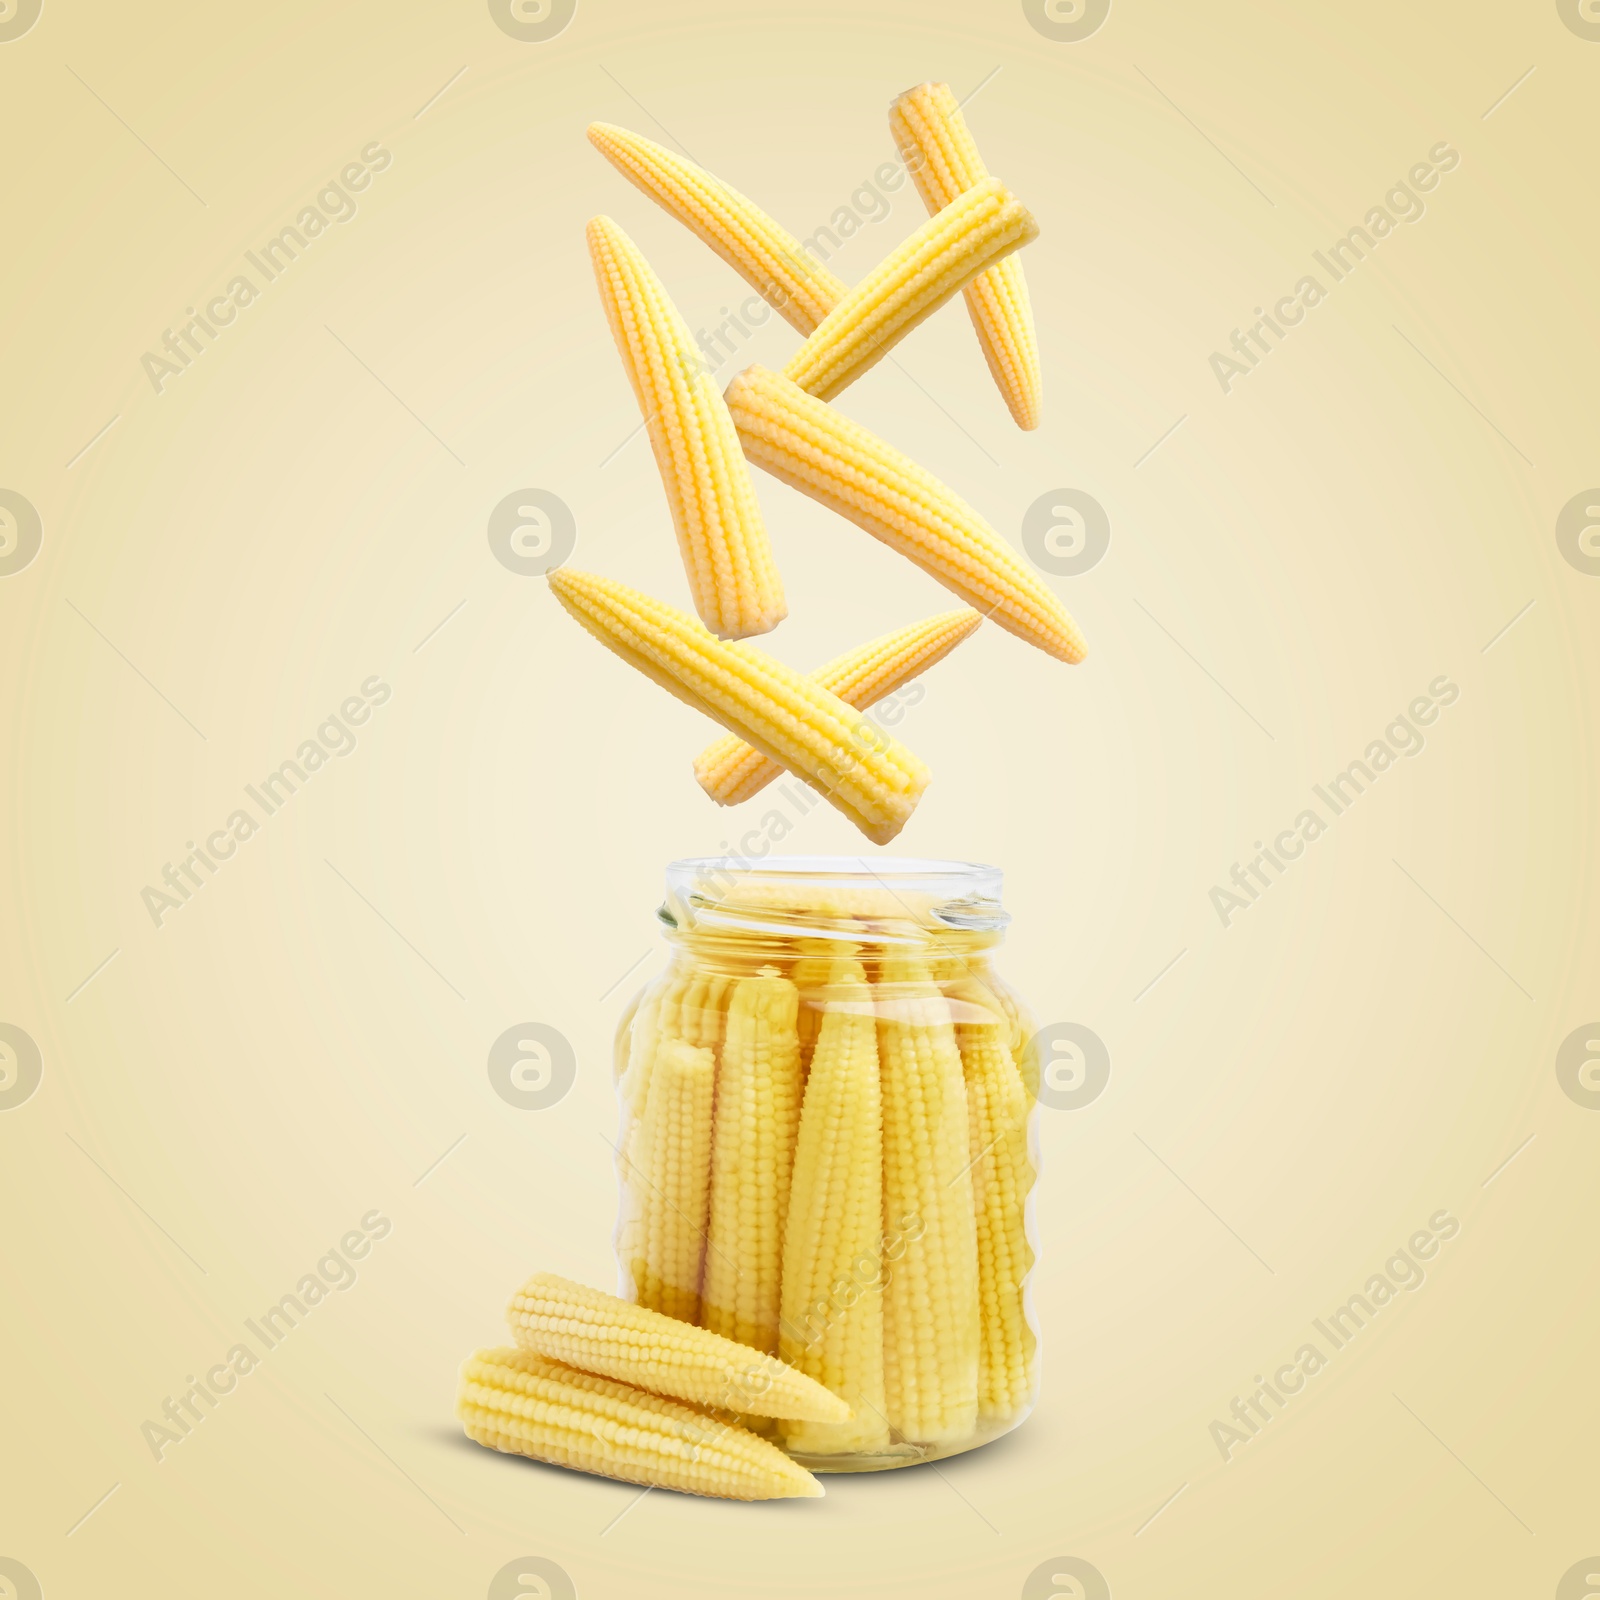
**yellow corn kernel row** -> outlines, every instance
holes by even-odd
[[[862,712],[894,693],[942,659],[983,622],[980,613],[961,607],[887,634],[838,657],[811,674],[812,680]],[[726,734],[706,747],[694,760],[696,778],[707,794],[721,805],[735,805],[753,797],[783,770],[744,741]]]
[[[800,1043],[802,1086],[807,1082],[810,1065],[829,1003],[836,959],[856,954],[858,946],[831,940],[802,938],[794,941],[796,957],[788,975],[797,988],[799,999],[797,1030]]]
[[[1021,260],[1014,253],[978,275],[962,291],[988,367],[1014,419],[1024,430],[1038,427],[1042,387],[1036,336]],[[930,213],[937,213],[962,193],[982,183],[989,176],[953,94],[945,83],[925,83],[900,95],[890,108],[890,127],[897,146]]]
[[[628,1264],[640,1306],[686,1322],[696,1321],[708,1219],[710,1148],[715,1070],[714,1052],[674,1039],[662,1041],[651,1079],[633,1158],[637,1170],[635,1195],[639,1213],[634,1256]]]
[[[884,1296],[886,1409],[891,1426],[905,1439],[932,1442],[958,1440],[971,1435],[976,1425],[979,1352],[978,1261],[965,1080],[948,1004],[932,981],[926,961],[893,955],[882,960],[877,1006],[884,1131],[884,1213],[887,1227],[916,1235],[890,1275]]]
[[[648,1088],[648,1071],[653,1045],[667,1035],[700,1048],[714,1049],[720,1040],[729,979],[694,967],[683,967],[671,972],[661,985],[653,986],[642,998],[637,1019],[624,1018],[624,1026],[631,1026],[630,1049],[622,1073],[625,1102],[636,1115],[642,1110],[643,1098]]]
[[[943,984],[958,1020],[958,1036],[964,1048],[972,1024],[993,1024],[1000,1027],[1001,1037],[1022,1080],[1030,1109],[1037,1095],[1038,1059],[1033,1037],[1038,1028],[1021,998],[1004,983],[983,954],[961,956],[959,974]]]
[[[670,974],[639,1001],[637,1017],[623,1019],[629,1030],[629,1046],[619,1082],[624,1120],[621,1154],[625,1179],[650,1089],[650,1079],[662,1040],[671,1037],[707,1051],[717,1048],[728,981],[689,967]]]
[[[1029,1108],[1036,1102],[1039,1090],[1040,1062],[1036,1039],[1040,1026],[1025,1002],[986,961],[977,968],[982,981],[1008,1025],[1008,1043],[1022,1082]]]
[[[1024,1284],[1033,1259],[1025,1231],[1025,1202],[1034,1175],[1028,1147],[1028,1098],[1008,1045],[1003,1019],[958,1029],[969,1111],[969,1144],[976,1219],[979,1309],[978,1415],[981,1421],[996,1421],[1017,1415],[1031,1400],[1035,1374],[1035,1337],[1025,1315]]]
[[[588,139],[630,182],[691,229],[803,335],[809,335],[846,292],[846,285],[805,251],[798,241],[748,199],[691,162],[649,140],[620,127],[597,122],[588,127]]]
[[[898,341],[981,272],[1037,236],[1038,226],[1031,214],[998,179],[989,178],[956,196],[843,296],[787,364],[784,374],[809,393],[829,400],[885,356]]]
[[[724,643],[683,613],[614,581],[560,567],[548,575],[550,586],[569,613],[604,645],[680,699],[709,716],[806,781],[876,843],[888,843],[904,826],[928,781],[927,769],[898,743],[876,729],[837,696],[749,645]]]
[[[610,218],[596,217],[587,228],[589,248],[606,315],[642,413],[670,508],[695,607],[706,626],[720,637],[732,639],[768,632],[788,613],[758,503],[723,400],[688,329],[640,252]]]
[[[796,986],[787,978],[760,976],[736,980],[730,1001],[717,1073],[711,1160],[709,1225],[700,1317],[705,1328],[767,1353],[777,1353],[783,1242],[800,1099],[800,1072]]]
[[[809,1377],[765,1353],[679,1320],[551,1273],[535,1273],[512,1298],[507,1313],[517,1345],[564,1364],[684,1402],[786,1418],[837,1423],[850,1419],[850,1405]]]
[[[640,1303],[693,1321],[697,1313],[700,1269],[707,1219],[711,1080],[703,1069],[720,1042],[730,978],[697,967],[677,966],[640,999],[635,1014],[624,1019],[630,1041],[618,1087],[623,1114],[617,1162],[621,1202],[616,1241],[617,1256]],[[656,1066],[668,1048],[691,1050],[657,1098],[650,1097]],[[703,1109],[704,1124],[692,1123],[687,1131],[708,1141],[685,1155],[680,1142],[689,1100]]]
[[[490,1448],[623,1481],[718,1497],[745,1500],[822,1496],[820,1483],[770,1443],[694,1407],[571,1368],[527,1349],[497,1348],[478,1351],[462,1365],[456,1412],[468,1437]]]
[[[729,408],[748,459],[851,521],[908,558],[1001,627],[1071,664],[1083,660],[1087,648],[1076,624],[1049,588],[977,512],[921,467],[784,376],[754,365],[737,376],[726,391]]]
[[[832,961],[826,987],[815,996],[824,1009],[807,1077],[798,1130],[782,1262],[780,1355],[844,1400],[855,1413],[851,1422],[794,1424],[785,1429],[787,1448],[810,1453],[881,1450],[890,1443],[883,1363],[883,1297],[874,1285],[881,1272],[876,1255],[882,1227],[882,1105],[875,1022],[864,970],[859,960]]]

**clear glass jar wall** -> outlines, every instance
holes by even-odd
[[[997,1438],[1026,1417],[1037,1394],[1036,1336],[1028,1297],[1037,1069],[1026,1010],[991,965],[1006,923],[997,869],[957,862],[774,857],[747,871],[716,860],[674,862],[659,914],[671,947],[669,966],[635,1001],[619,1030],[616,1066],[621,1112],[617,1253],[624,1296],[780,1357],[845,1397],[856,1414],[849,1424],[777,1423],[741,1416],[814,1471],[872,1471],[951,1455]]]

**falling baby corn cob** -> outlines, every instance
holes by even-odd
[[[710,1180],[710,1215],[701,1308],[702,1325],[735,1341],[769,1353],[778,1351],[783,1245],[801,1090],[796,986],[789,979],[773,975],[738,979],[731,997],[718,1069]],[[739,1410],[761,1412],[759,1407],[745,1406]]]
[[[723,643],[686,615],[614,581],[560,567],[547,580],[563,605],[593,636],[675,696],[707,714],[812,785],[876,843],[885,843],[899,833],[929,780],[924,765],[831,692],[748,645]]]
[[[863,712],[942,659],[981,624],[980,613],[963,608],[943,613],[878,638],[827,663],[811,675],[814,681]],[[743,740],[728,734],[706,747],[695,760],[696,777],[704,791],[721,805],[736,805],[752,797],[774,779],[782,769]]]
[[[882,1164],[882,1107],[875,1022],[863,965],[855,959],[830,962],[827,987],[817,997],[825,1007],[807,1077],[799,1126],[783,1250],[780,1355],[845,1400],[855,1413],[849,1422],[790,1424],[785,1430],[787,1448],[809,1453],[881,1450],[890,1442],[884,1387],[882,1265],[878,1257],[883,1215]]]
[[[849,1420],[850,1406],[816,1381],[763,1352],[552,1273],[536,1273],[515,1294],[506,1313],[518,1346],[573,1367],[688,1403],[739,1410],[762,1415],[835,1423]]]
[[[786,616],[786,606],[759,508],[726,407],[687,328],[642,255],[610,218],[596,217],[587,227],[590,251],[607,318],[640,407],[672,514],[696,609],[706,626],[720,637],[734,639],[768,631]]]
[[[634,1483],[740,1500],[822,1496],[822,1485],[773,1445],[703,1410],[569,1367],[528,1350],[501,1348],[477,1351],[462,1367],[456,1412],[469,1438],[497,1450]]]
[[[1015,253],[986,269],[965,286],[963,293],[985,360],[1014,420],[1025,430],[1038,427],[1041,397],[1041,379],[1035,330],[1021,260]],[[937,213],[958,195],[981,184],[989,175],[948,84],[925,83],[900,95],[890,108],[890,127],[897,146],[930,213]]]
[[[1033,216],[998,179],[989,178],[960,194],[924,224],[840,300],[786,365],[784,374],[809,393],[828,400],[884,357],[900,339],[977,275],[1038,235]]]
[[[696,233],[803,335],[810,334],[846,292],[846,285],[805,251],[799,242],[749,200],[697,166],[653,142],[618,126],[595,122],[587,129],[589,141],[632,183]]]
[[[1059,601],[1022,560],[976,512],[931,474],[784,376],[754,365],[735,377],[727,391],[729,408],[748,459],[832,509],[910,559],[1000,626],[1062,660],[1076,663],[1087,653],[1081,632]]]
[[[905,1439],[926,1442],[954,1441],[969,1436],[976,1426],[979,1359],[978,1255],[969,1141],[969,1117],[961,1058],[948,1003],[932,981],[927,961],[911,956],[886,956],[881,960],[877,1003],[884,1128],[884,1211],[886,1227],[904,1229],[911,1242],[890,1276],[884,1297],[886,1409],[890,1425]]]

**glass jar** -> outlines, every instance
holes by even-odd
[[[714,859],[673,862],[659,915],[671,947],[668,968],[636,998],[619,1031],[616,1065],[621,1114],[617,1167],[621,1196],[616,1245],[623,1295],[781,1358],[845,1397],[856,1415],[848,1424],[784,1423],[741,1416],[813,1471],[873,1471],[949,1456],[989,1441],[1023,1421],[1037,1397],[1036,1339],[1026,1282],[1033,1258],[1029,1198],[1036,1169],[1034,1024],[990,964],[1006,924],[998,869],[960,862],[776,856],[745,867]]]

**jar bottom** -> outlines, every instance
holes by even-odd
[[[958,1440],[929,1443],[902,1442],[880,1451],[822,1454],[793,1450],[786,1451],[796,1463],[816,1474],[877,1472],[932,1462],[964,1453],[992,1442],[1013,1430],[1026,1420],[1032,1409],[1031,1405],[1013,1416],[984,1423],[973,1433]]]

